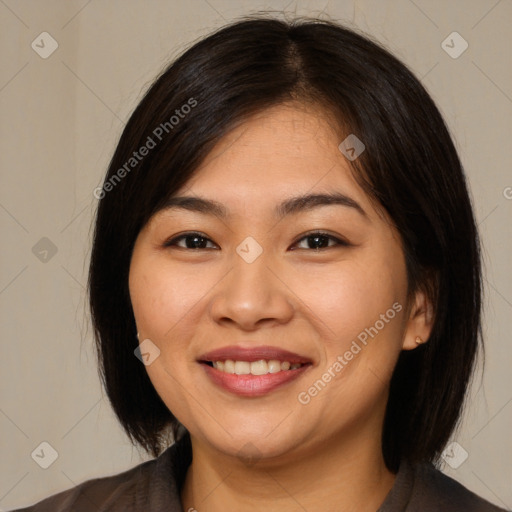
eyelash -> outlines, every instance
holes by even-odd
[[[337,245],[313,249],[302,249],[305,250],[318,252],[338,246],[342,246],[349,247],[349,243],[325,232],[321,231],[314,231],[307,234],[296,240],[293,245],[295,245],[305,239],[316,237],[321,237],[336,241]],[[168,247],[175,246],[179,248],[191,251],[206,250],[212,248],[190,248],[177,246],[177,242],[183,239],[194,237],[197,237],[211,242],[211,240],[199,232],[188,232],[169,240],[164,243],[164,247]]]

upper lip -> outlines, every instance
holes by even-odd
[[[311,359],[303,356],[277,347],[269,346],[260,346],[248,348],[237,346],[227,346],[202,354],[197,361],[207,361],[211,362],[228,360],[253,362],[260,360],[272,360],[287,361],[291,363],[311,363]]]

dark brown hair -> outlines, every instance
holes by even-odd
[[[371,198],[386,211],[400,234],[404,250],[410,292],[426,289],[434,305],[435,321],[429,342],[412,351],[402,351],[392,378],[383,433],[383,452],[387,467],[396,472],[401,460],[436,462],[459,419],[481,336],[481,268],[478,236],[463,170],[453,143],[439,111],[418,79],[398,60],[376,42],[334,22],[304,18],[287,21],[257,17],[246,17],[216,31],[192,46],[158,77],[132,114],[119,141],[100,192],[89,276],[89,295],[102,381],[114,410],[129,438],[157,457],[165,447],[168,432],[178,435],[179,423],[156,392],[142,363],[133,355],[138,343],[128,287],[128,279],[132,248],[141,229],[172,193],[184,185],[211,149],[231,128],[265,108],[293,100],[318,106],[318,112],[329,112],[339,122],[340,138],[354,132],[367,148],[353,164],[354,174]],[[141,156],[141,147],[151,147]]]

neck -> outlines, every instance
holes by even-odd
[[[288,512],[300,510],[318,510],[321,503],[323,511],[366,512],[376,512],[393,485],[395,477],[386,467],[382,455],[379,436],[371,436],[359,431],[357,435],[359,442],[351,436],[343,435],[343,439],[326,440],[303,451],[300,457],[293,453],[293,462],[285,456],[275,460],[259,459],[250,464],[212,449],[192,436],[193,461],[188,470],[181,494],[184,511],[217,512],[231,510],[278,512]]]

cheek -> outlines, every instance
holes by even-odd
[[[152,336],[157,340],[164,340],[178,323],[186,323],[189,315],[193,314],[194,307],[198,305],[208,286],[208,281],[199,272],[190,272],[184,273],[182,269],[178,269],[171,265],[161,264],[155,261],[146,265],[142,268],[137,265],[132,265],[130,276],[130,293],[135,316],[139,327],[148,338]]]
[[[366,328],[374,325],[377,320],[391,308],[390,317],[396,318],[396,312],[391,305],[404,299],[404,288],[401,275],[394,266],[380,260],[373,262],[371,257],[342,262],[337,268],[332,267],[328,270],[321,267],[308,269],[308,278],[299,285],[294,286],[297,294],[311,311],[313,317],[317,319],[318,328],[322,330],[327,347],[339,348],[340,343],[349,342]]]

